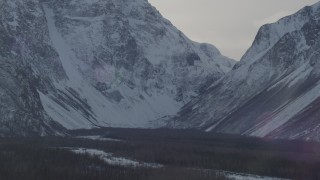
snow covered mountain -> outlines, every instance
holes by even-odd
[[[275,23],[262,26],[259,31],[251,47],[242,58],[240,62],[235,65],[234,69],[219,81],[207,87],[200,97],[193,100],[182,108],[182,109],[170,124],[170,126],[182,128],[197,128],[209,131],[250,135],[262,137],[289,138],[298,138],[320,140],[320,39],[320,2],[310,7],[306,7],[295,14],[284,18]]]
[[[162,118],[166,116],[174,115],[182,106],[199,93],[203,86],[220,78],[233,67],[234,61],[225,57],[212,45],[195,43],[190,40],[167,20],[163,18],[157,10],[149,4],[147,0],[1,0],[0,5],[0,134],[33,135],[41,135],[63,133],[63,129],[89,128],[102,126],[127,127],[157,127],[163,125]]]

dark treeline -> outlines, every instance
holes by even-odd
[[[158,130],[112,129],[108,128],[104,129],[70,131],[71,136],[79,136],[100,135],[103,137],[119,139],[123,141],[97,141],[86,139],[68,137],[62,138],[53,137],[39,138],[8,138],[0,139],[0,168],[1,175],[5,174],[2,167],[21,167],[18,171],[22,171],[24,168],[29,167],[28,171],[37,171],[29,174],[57,174],[51,176],[57,178],[58,174],[63,174],[67,177],[80,177],[78,179],[85,177],[95,177],[92,179],[106,178],[114,180],[127,178],[143,180],[172,179],[224,179],[224,177],[218,175],[212,171],[204,171],[200,169],[213,170],[223,170],[227,171],[293,179],[320,179],[320,144],[313,142],[274,140],[243,137],[230,135],[214,134],[185,130],[170,130],[162,129]],[[110,152],[117,156],[145,162],[163,164],[165,168],[156,169],[140,168],[127,168],[107,165],[97,158],[77,155],[62,149],[58,149],[55,147],[79,147],[104,150],[106,152]],[[15,158],[7,158],[12,154],[17,154]],[[17,171],[8,169],[7,174]],[[31,163],[27,166],[20,162],[26,162]],[[47,167],[47,170],[41,170],[41,167]],[[58,170],[62,166],[63,172]],[[31,159],[25,159],[27,155]],[[29,168],[36,166],[33,170]],[[83,173],[89,173],[84,176]],[[73,174],[68,176],[65,174]],[[44,157],[41,157],[41,152]],[[73,175],[79,173],[80,175]]]
[[[202,131],[194,130],[187,130],[165,129],[137,129],[115,128],[98,128],[100,129],[84,130],[74,130],[68,132],[73,136],[83,136],[98,135],[116,139],[119,139],[131,141],[152,141],[156,139],[158,140],[169,141],[189,142],[193,144],[204,144],[215,146],[233,147],[237,148],[254,149],[268,150],[277,151],[298,152],[305,153],[316,153],[320,152],[320,144],[317,142],[308,142],[301,140],[283,140],[279,139],[277,140],[273,139],[249,137],[229,134],[206,133]]]
[[[76,154],[64,149],[58,148],[45,148],[34,141],[28,141],[16,143],[11,141],[11,143],[1,143],[0,148],[0,179],[3,180],[165,180],[177,180],[181,179],[186,180],[207,180],[218,179],[225,180],[224,176],[218,173],[212,172],[206,172],[194,169],[193,170],[180,168],[161,168],[125,167],[109,165],[97,157],[93,157],[88,155],[84,155]]]

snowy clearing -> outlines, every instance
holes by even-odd
[[[109,141],[120,142],[124,140],[109,138],[107,138],[99,136],[78,136],[74,138],[83,139],[97,140],[100,141]]]
[[[232,180],[286,180],[284,179],[272,177],[260,176],[249,174],[235,173],[231,172],[227,172],[223,171],[225,172],[220,172],[224,175],[229,179]]]
[[[107,164],[112,165],[131,167],[142,167],[155,168],[159,168],[163,167],[163,166],[159,164],[140,162],[120,157],[114,157],[112,153],[107,153],[101,150],[92,149],[80,148],[66,148],[77,154],[88,154],[92,156],[97,156],[101,159],[105,161]]]

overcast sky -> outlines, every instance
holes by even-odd
[[[175,26],[186,34],[190,38],[195,41],[202,42],[207,42],[213,44],[225,55],[238,60],[250,46],[260,26],[266,23],[276,22],[280,18],[295,12],[307,5],[311,5],[319,1],[317,0],[149,0],[162,14],[166,18],[170,20]]]

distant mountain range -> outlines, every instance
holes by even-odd
[[[145,0],[5,0],[0,3],[0,135],[21,135],[25,136],[62,135],[66,129],[105,127],[154,128],[160,127],[183,128],[192,128],[222,133],[241,134],[261,137],[315,140],[320,140],[320,3],[304,8],[295,14],[284,18],[275,23],[262,26],[259,31],[251,47],[238,63],[224,56],[212,45],[193,42],[176,28]]]

